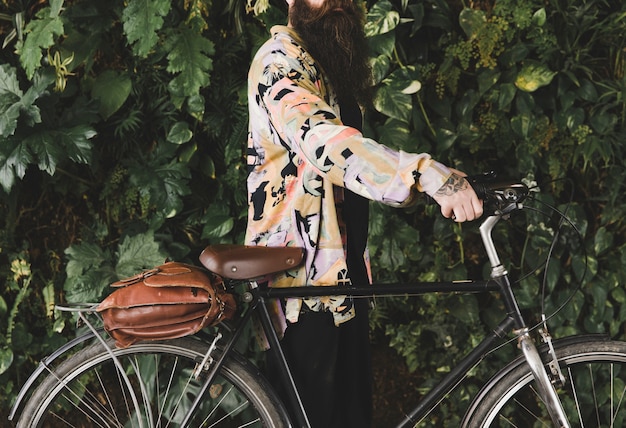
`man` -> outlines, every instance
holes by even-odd
[[[248,170],[249,214],[246,244],[253,245],[303,247],[306,254],[303,266],[272,278],[271,286],[366,284],[370,279],[366,245],[368,199],[399,207],[410,205],[418,191],[429,193],[441,207],[442,214],[459,222],[475,219],[482,214],[482,204],[460,173],[432,160],[428,154],[413,154],[395,151],[362,136],[362,109],[370,100],[370,70],[368,66],[363,12],[350,0],[289,0],[289,25],[271,28],[271,38],[258,50],[249,72],[249,109]],[[371,391],[367,304],[363,299],[349,300],[341,296],[280,302],[276,309],[282,317],[283,348],[313,427],[367,427],[371,425]]]

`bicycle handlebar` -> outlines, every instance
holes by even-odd
[[[528,195],[530,191],[529,188],[518,180],[496,180],[496,175],[493,171],[483,174],[465,177],[475,191],[478,197],[486,203],[494,205],[494,208],[500,210],[511,204],[517,204],[523,201]]]

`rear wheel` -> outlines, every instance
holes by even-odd
[[[201,376],[197,381],[192,375],[195,367],[207,351],[208,345],[201,341],[188,337],[164,342],[142,342],[125,349],[116,349],[111,341],[112,350],[124,368],[126,378],[121,374],[107,350],[99,343],[83,349],[51,371],[29,400],[18,423],[18,427],[179,427],[204,380]],[[203,399],[189,426],[196,427],[271,427],[280,428],[289,426],[284,408],[267,382],[253,365],[242,358],[231,357],[227,360]]]
[[[589,342],[575,343],[556,348],[557,359],[567,382],[557,390],[571,427],[622,427],[626,421],[626,343],[622,342],[594,340]],[[551,427],[552,423],[534,385],[534,379],[526,364],[520,364],[497,375],[477,397],[470,408],[462,426],[469,427]]]

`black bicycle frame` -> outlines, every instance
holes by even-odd
[[[447,394],[462,380],[469,370],[482,360],[495,343],[502,339],[513,330],[523,328],[524,322],[518,306],[514,298],[507,273],[504,276],[490,280],[414,283],[379,284],[362,286],[335,286],[274,288],[262,287],[255,289],[255,298],[261,323],[274,356],[281,365],[282,382],[288,396],[290,409],[299,427],[309,427],[307,417],[281,348],[279,340],[265,305],[265,300],[280,298],[295,298],[337,295],[357,297],[391,296],[396,295],[418,295],[437,292],[442,293],[464,293],[500,292],[508,314],[482,342],[466,355],[434,388],[429,391],[412,411],[407,414],[397,427],[402,428],[412,427],[432,410],[440,401]]]

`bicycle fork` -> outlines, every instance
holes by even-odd
[[[531,337],[513,293],[511,285],[508,277],[508,273],[500,261],[491,234],[496,223],[506,214],[502,214],[488,218],[480,227],[481,236],[492,268],[491,277],[498,283],[508,314],[514,321],[515,328],[514,332],[518,338],[518,347],[521,349],[536,383],[539,394],[545,405],[555,427],[562,428],[571,428],[555,388],[544,366],[543,362]],[[554,361],[550,363],[552,368],[556,364],[558,375],[558,381],[562,382],[563,378],[553,351],[550,356]],[[546,328],[544,338],[552,350],[551,340]]]

